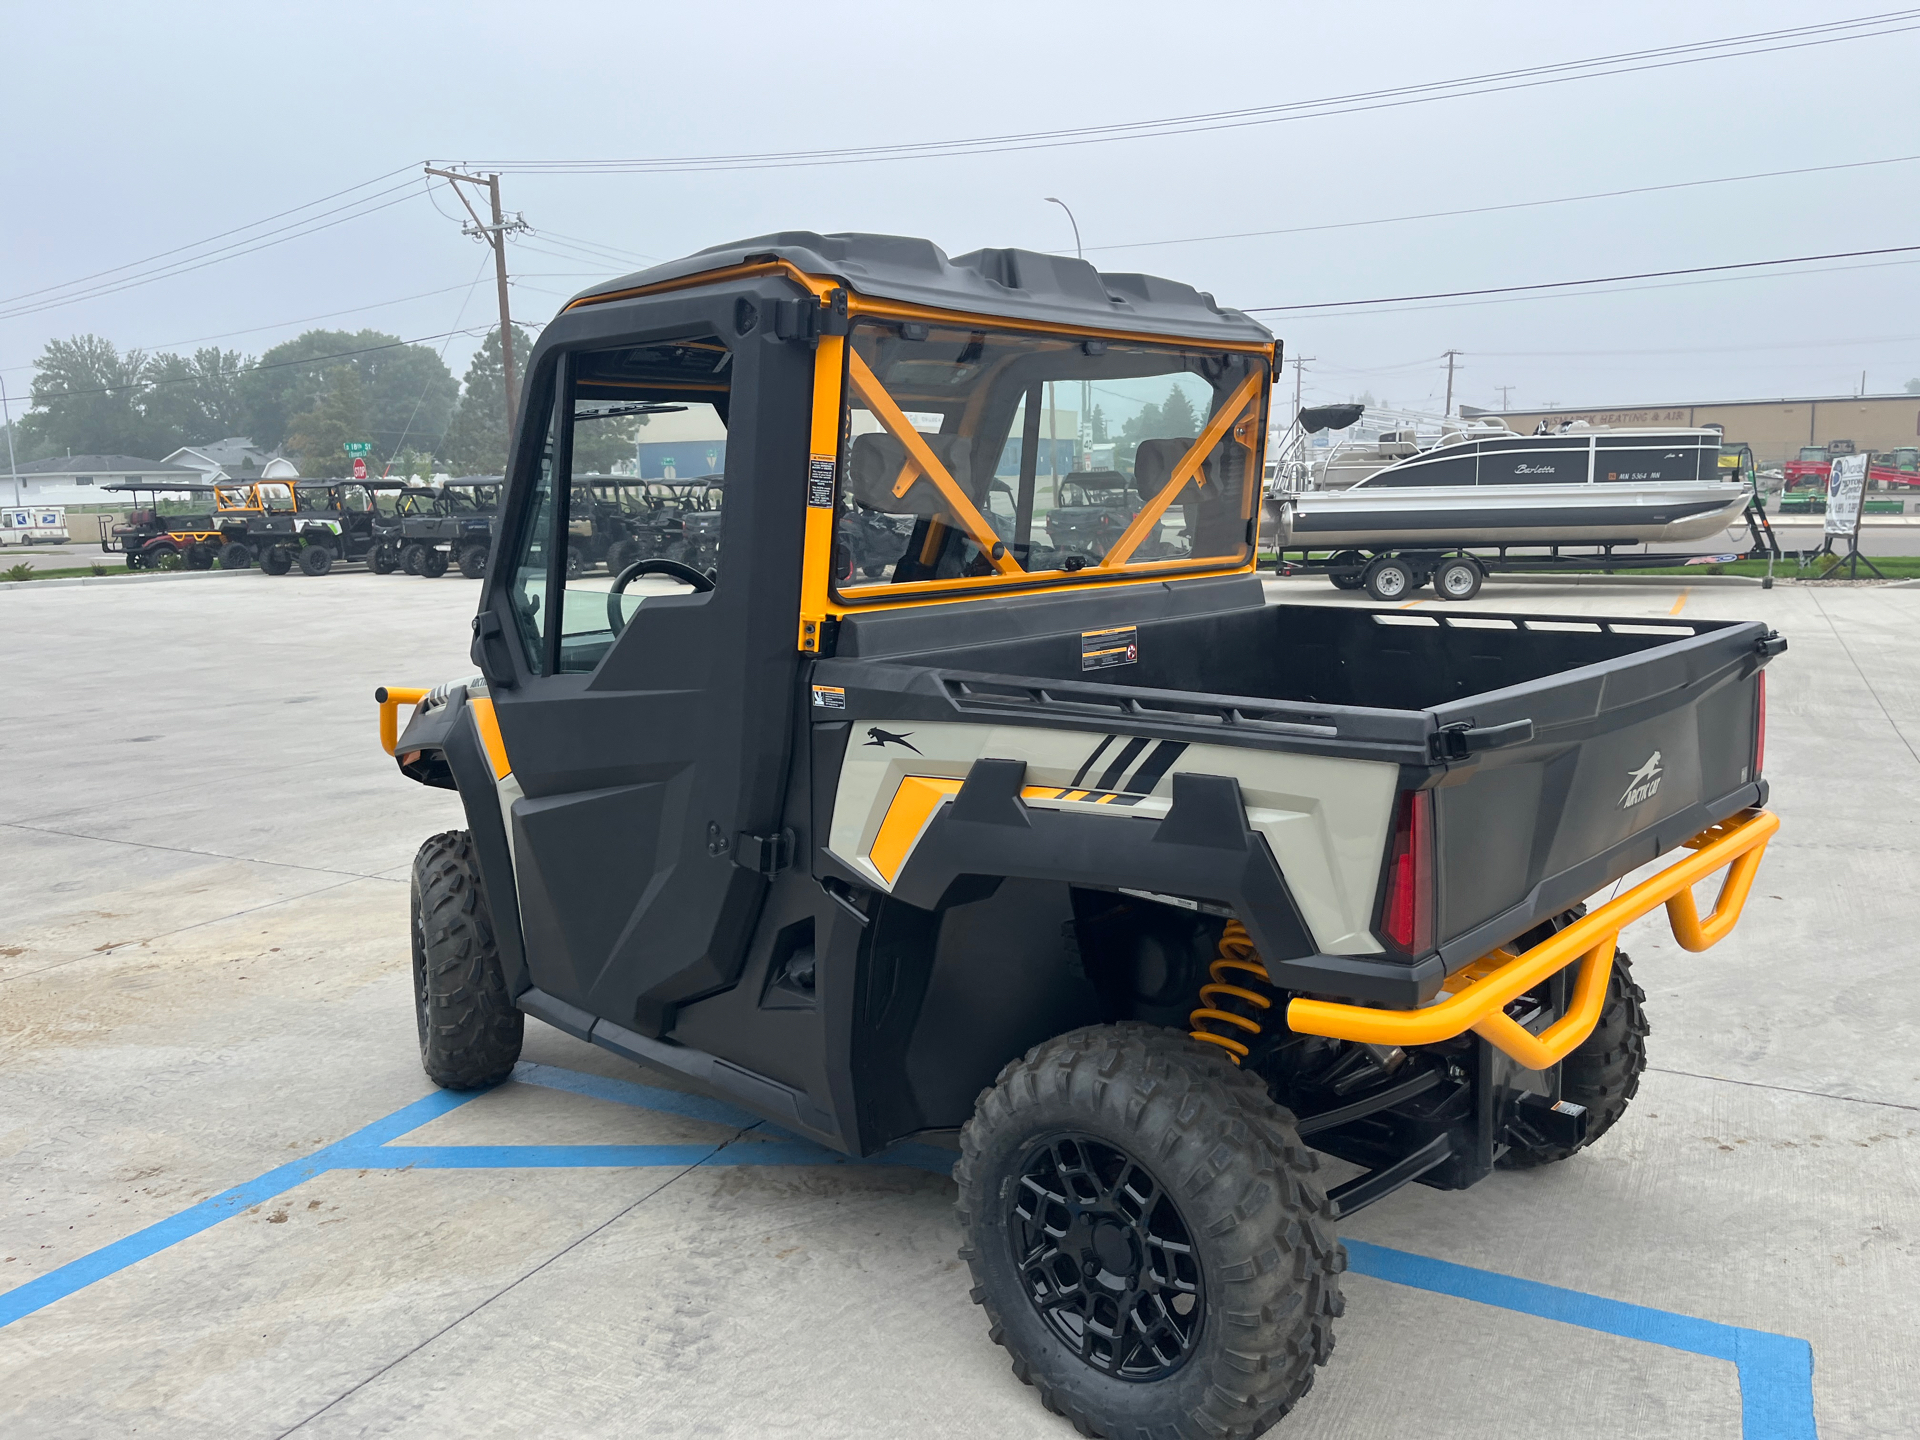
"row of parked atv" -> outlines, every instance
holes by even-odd
[[[338,563],[364,562],[375,574],[402,572],[436,579],[456,567],[469,579],[484,576],[497,527],[501,490],[499,476],[470,476],[429,487],[398,481],[228,482],[211,485],[168,485],[165,490],[208,495],[212,503],[204,513],[162,513],[156,487],[128,485],[108,488],[144,493],[148,502],[103,540],[103,548],[123,552],[129,569],[246,569],[256,564],[269,574],[325,575]],[[603,564],[614,574],[640,558],[667,558],[711,570],[718,562],[720,495],[718,476],[686,481],[648,481],[616,476],[579,476],[572,495],[568,576],[583,575]]]

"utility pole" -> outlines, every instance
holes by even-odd
[[[1501,391],[1502,397],[1502,412],[1507,411],[1510,407],[1509,397],[1511,389],[1518,388],[1511,385],[1502,385],[1493,387]]]
[[[518,212],[510,223],[505,220],[501,205],[498,173],[471,175],[427,166],[426,173],[453,182],[454,192],[472,217],[472,226],[462,226],[463,233],[483,240],[493,248],[496,265],[497,292],[506,399],[507,426],[510,438],[515,424],[517,401],[516,368],[512,339],[505,240],[508,234],[525,231],[530,228]],[[491,224],[483,222],[460,187],[461,183],[486,188],[490,202]]]
[[[1443,417],[1450,417],[1451,413],[1455,368],[1455,360],[1462,352],[1450,349],[1444,353],[1444,357],[1447,361],[1447,380],[1445,405],[1443,409]]]
[[[15,457],[14,440],[11,427],[10,412],[10,404],[7,399],[3,379],[0,379],[0,419],[3,419],[7,435],[9,469],[13,484],[14,497],[13,502],[16,507],[21,504],[20,484]]]
[[[1302,405],[1302,378],[1305,363],[1315,360],[1318,357],[1302,356],[1296,356],[1289,362],[1296,370],[1295,405],[1295,414],[1294,419],[1297,424]]]

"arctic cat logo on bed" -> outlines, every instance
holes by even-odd
[[[910,743],[908,736],[912,733],[896,734],[877,727],[870,727],[866,733],[869,738],[863,743],[868,747],[884,747],[889,744],[898,744],[917,754],[923,753]]]
[[[1629,776],[1629,784],[1620,801],[1620,809],[1631,808],[1653,796],[1657,792],[1662,774],[1661,753],[1656,750],[1646,762]]]

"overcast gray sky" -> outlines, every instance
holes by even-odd
[[[1886,12],[1865,3],[1382,4],[973,3],[965,6],[549,3],[6,4],[6,225],[0,239],[0,296],[19,296],[184,245],[423,161],[622,159],[930,141],[1132,121],[1342,95]],[[1477,214],[1226,240],[1188,238],[1371,220],[1920,154],[1910,113],[1920,29],[1856,41],[1279,124],[1018,153],[677,175],[507,172],[506,199],[537,231],[513,248],[515,319],[538,321],[594,280],[728,239],[779,229],[869,230],[928,236],[952,254],[987,244],[1070,250],[1073,235],[1051,194],[1074,206],[1090,257],[1104,269],[1161,272],[1245,308],[1468,289],[1917,243],[1918,161]],[[1585,404],[1833,393],[1895,390],[1920,371],[1916,255],[1746,277],[1487,303],[1436,303],[1264,318],[1309,365],[1306,395],[1438,408],[1446,348],[1463,351],[1456,401]],[[262,349],[314,325],[422,336],[489,323],[495,305],[480,246],[459,234],[449,198],[415,184],[388,207],[288,243],[97,298],[0,319],[0,371],[16,396],[46,339],[92,330],[126,347]],[[459,372],[476,340],[454,335],[446,358]],[[633,260],[582,258],[580,239]]]

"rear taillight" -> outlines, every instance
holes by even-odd
[[[1387,870],[1385,903],[1382,910],[1384,935],[1397,949],[1410,954],[1423,954],[1432,947],[1433,887],[1431,797],[1426,791],[1404,792],[1398,798]]]
[[[1756,736],[1753,778],[1758,779],[1762,775],[1764,768],[1767,714],[1766,699],[1767,691],[1765,670],[1761,670],[1758,675]]]

